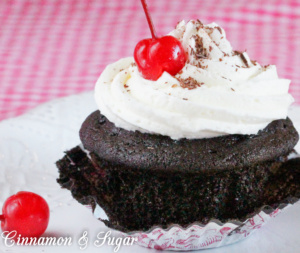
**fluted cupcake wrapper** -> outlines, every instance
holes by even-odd
[[[230,220],[224,223],[216,219],[212,219],[205,225],[195,222],[185,227],[175,224],[170,225],[167,229],[156,226],[145,232],[143,231],[135,231],[127,233],[122,233],[124,236],[137,238],[136,243],[141,246],[158,250],[187,251],[214,248],[232,244],[240,241],[248,237],[258,229],[260,228],[270,220],[294,205],[300,198],[297,197],[287,199],[283,202],[277,204],[275,208],[268,206],[264,206],[256,212],[249,215],[245,221],[235,220]],[[93,212],[95,217],[96,218],[102,220],[108,219],[102,208],[97,204]]]
[[[95,217],[111,228],[122,231],[123,235],[137,238],[137,244],[145,247],[163,250],[175,250],[179,251],[204,249],[218,247],[235,243],[247,237],[273,217],[285,210],[299,200],[299,189],[299,158],[291,157],[280,170],[281,174],[276,175],[275,179],[269,178],[271,184],[265,185],[263,196],[259,192],[249,200],[253,201],[246,206],[242,205],[243,210],[242,214],[231,213],[229,209],[230,202],[225,198],[223,203],[227,205],[226,218],[222,219],[222,215],[218,216],[208,208],[204,209],[200,204],[210,208],[210,203],[199,202],[196,195],[193,199],[196,204],[190,205],[188,214],[184,217],[178,212],[175,218],[166,220],[165,213],[154,213],[156,221],[150,220],[146,215],[152,213],[146,207],[149,200],[153,203],[158,200],[167,208],[177,210],[182,207],[182,203],[174,201],[170,204],[167,197],[171,195],[176,201],[181,197],[176,193],[177,185],[171,185],[173,190],[171,193],[164,191],[156,191],[156,195],[147,195],[146,204],[140,200],[131,198],[131,205],[142,204],[144,208],[136,208],[134,212],[130,212],[131,208],[122,206],[118,201],[127,200],[136,184],[133,177],[136,177],[145,184],[151,179],[151,184],[156,185],[157,174],[153,173],[145,178],[140,171],[139,177],[129,170],[113,170],[124,174],[113,174],[111,178],[120,178],[128,181],[122,184],[133,186],[126,188],[129,193],[121,196],[119,192],[113,192],[119,186],[113,183],[109,184],[110,172],[109,167],[104,171],[94,167],[98,159],[92,161],[94,153],[86,153],[80,147],[76,147],[70,151],[57,163],[60,173],[58,181],[61,186],[70,190],[74,198],[84,205],[90,205]],[[173,180],[172,176],[166,183],[162,179],[158,185],[165,185]],[[112,193],[115,197],[114,201],[107,201],[106,195],[110,197]],[[264,206],[259,209],[260,203],[270,203],[271,206]],[[183,184],[189,184],[188,180],[182,181],[174,181]],[[148,187],[138,188],[139,192],[144,192]],[[240,220],[227,220],[238,216]],[[261,172],[262,168],[258,167],[255,171]],[[296,196],[286,200],[285,196]],[[242,184],[247,185],[248,180],[244,180]],[[225,192],[221,184],[218,188]],[[251,188],[256,189],[260,185],[255,185]],[[246,192],[243,198],[248,200]],[[154,227],[150,224],[162,224]],[[222,221],[215,219],[221,216]],[[178,224],[189,224],[183,227]],[[264,168],[268,170],[267,163]],[[144,230],[136,231],[135,228]],[[257,173],[251,176],[257,177]],[[202,223],[193,222],[197,220]],[[174,225],[174,221],[179,223]]]

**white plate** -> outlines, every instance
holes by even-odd
[[[1,206],[7,197],[21,190],[33,191],[43,196],[49,204],[51,211],[50,223],[46,233],[47,236],[63,237],[68,236],[72,237],[73,242],[71,246],[15,246],[8,248],[1,239],[0,252],[20,253],[27,252],[33,253],[38,252],[62,252],[66,253],[77,252],[83,252],[77,243],[84,231],[88,231],[88,247],[85,252],[113,252],[115,247],[106,243],[98,248],[93,244],[98,233],[109,230],[100,222],[94,219],[92,212],[74,200],[68,190],[61,189],[56,182],[58,174],[55,162],[62,157],[64,151],[71,148],[80,143],[78,133],[81,124],[86,117],[96,109],[92,92],[89,92],[52,101],[42,105],[22,116],[0,122],[0,202]],[[249,252],[253,253],[268,252],[277,253],[281,252],[290,253],[300,252],[300,203],[298,202],[260,229],[247,239],[236,244],[207,251],[211,253],[237,253],[244,253]],[[300,133],[300,107],[293,107],[289,114]],[[151,250],[134,245],[135,246],[121,246],[119,252],[156,252]],[[112,232],[112,236],[121,237],[120,233]],[[299,143],[296,148],[299,150]]]

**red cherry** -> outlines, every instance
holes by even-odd
[[[157,80],[162,74],[165,71],[172,75],[176,75],[184,66],[186,61],[186,55],[181,43],[179,40],[172,36],[164,36],[160,38],[157,37],[155,31],[145,0],[141,0],[152,35],[152,38],[143,40],[138,43],[135,48],[134,53],[134,58],[138,68],[144,78],[152,80]]]
[[[184,66],[186,61],[186,55],[182,46],[179,40],[172,36],[166,36],[156,39],[145,39],[139,42],[136,47],[134,53],[134,58],[139,70],[144,78],[152,80],[157,80],[162,74],[165,71],[172,75],[176,75]]]
[[[23,237],[38,237],[42,235],[45,231],[48,225],[49,219],[49,207],[46,201],[40,196],[34,193],[22,191],[10,197],[6,200],[2,209],[3,214],[0,217],[1,223],[1,227],[3,232],[8,232],[15,231]]]

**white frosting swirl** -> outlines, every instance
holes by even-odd
[[[234,52],[226,37],[224,30],[215,24],[203,25],[198,21],[191,21],[187,23],[183,21],[169,34],[179,39],[188,55],[188,60],[183,69],[174,77],[166,72],[156,81],[147,80],[142,77],[134,63],[133,57],[125,58],[107,66],[96,83],[95,92],[96,101],[101,112],[118,127],[128,130],[167,135],[174,139],[187,138],[205,138],[218,136],[226,134],[255,134],[274,120],[287,118],[288,108],[294,100],[288,92],[290,80],[278,78],[275,66],[262,67],[257,63],[250,60],[246,52],[242,53]]]

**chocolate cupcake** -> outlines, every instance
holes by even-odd
[[[89,116],[83,124],[80,133],[81,140],[88,154],[79,147],[70,150],[63,159],[57,162],[60,172],[59,184],[71,191],[73,195],[80,203],[92,205],[94,209],[98,205],[105,210],[109,220],[103,220],[108,226],[125,232],[139,230],[145,231],[156,225],[168,226],[175,223],[185,226],[197,221],[206,224],[212,217],[224,221],[231,219],[245,219],[247,215],[266,204],[272,205],[296,194],[300,189],[299,185],[300,159],[287,161],[287,156],[293,152],[293,148],[298,140],[298,135],[289,119],[274,121],[256,135],[230,135],[206,139],[190,139],[173,140],[166,136],[140,133],[125,130],[117,127],[97,111]],[[289,164],[296,162],[296,166],[287,171]],[[279,190],[278,185],[285,185]]]
[[[100,111],[93,112],[83,123],[80,132],[82,145],[67,151],[65,156],[56,163],[60,173],[58,182],[61,186],[70,190],[74,198],[83,204],[104,210],[108,219],[101,219],[107,226],[124,232],[137,231],[146,231],[155,226],[166,228],[173,224],[184,226],[197,222],[205,224],[214,218],[224,222],[233,219],[243,220],[260,209],[264,205],[276,205],[289,197],[297,196],[299,190],[300,158],[289,159],[299,138],[296,130],[287,115],[288,106],[294,101],[288,93],[289,80],[278,78],[275,66],[264,67],[251,60],[246,53],[233,51],[223,29],[215,24],[204,25],[199,21],[191,21],[187,23],[181,21],[170,35],[178,39],[187,55],[187,60],[183,68],[175,76],[165,72],[155,81],[145,79],[133,58],[125,58],[107,67],[100,77],[96,85],[95,97]]]

